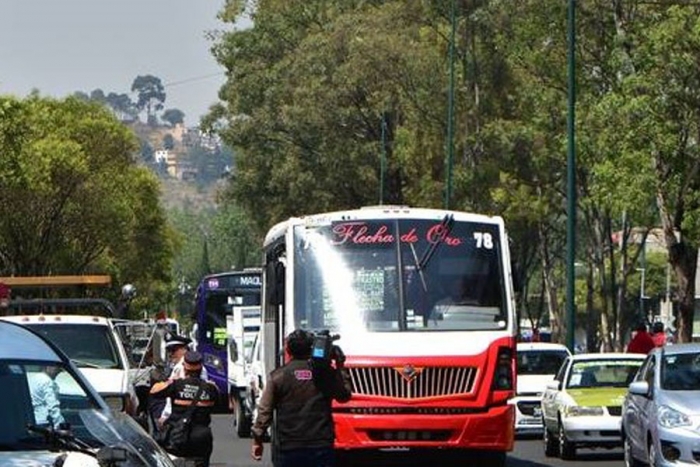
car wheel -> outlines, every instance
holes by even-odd
[[[576,453],[576,446],[567,439],[563,423],[559,422],[559,454],[562,459],[567,460],[571,460],[575,459]]]
[[[556,457],[559,452],[556,436],[555,438],[552,433],[549,429],[545,427],[543,435],[544,447],[544,453],[546,457]]]
[[[631,443],[628,436],[623,435],[623,443],[624,457],[625,467],[641,467],[642,462],[633,457]]]

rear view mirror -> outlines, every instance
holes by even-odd
[[[648,382],[644,381],[636,381],[630,384],[629,389],[630,394],[643,396],[648,398],[649,392],[649,386]]]
[[[556,380],[551,380],[553,381],[548,382],[546,386],[546,387],[548,390],[552,390],[559,391],[561,388],[561,384],[560,382]]]

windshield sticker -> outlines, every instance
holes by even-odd
[[[208,287],[211,289],[215,289],[219,287],[219,283],[218,279],[213,278],[208,280]]]
[[[356,293],[355,295],[359,300],[358,306],[362,310],[381,310],[384,306],[384,271],[380,269],[374,270],[358,270],[355,275],[353,287]]]

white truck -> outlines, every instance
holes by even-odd
[[[228,363],[227,367],[229,390],[229,405],[234,414],[234,427],[238,436],[242,438],[249,438],[251,434],[252,413],[249,406],[246,402],[248,400],[250,365],[253,346],[261,324],[261,306],[243,306],[231,302],[230,313],[227,313],[227,344]]]

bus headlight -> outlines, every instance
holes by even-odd
[[[204,354],[203,358],[204,364],[213,368],[219,372],[223,372],[225,368],[222,359],[215,355],[211,354]]]

